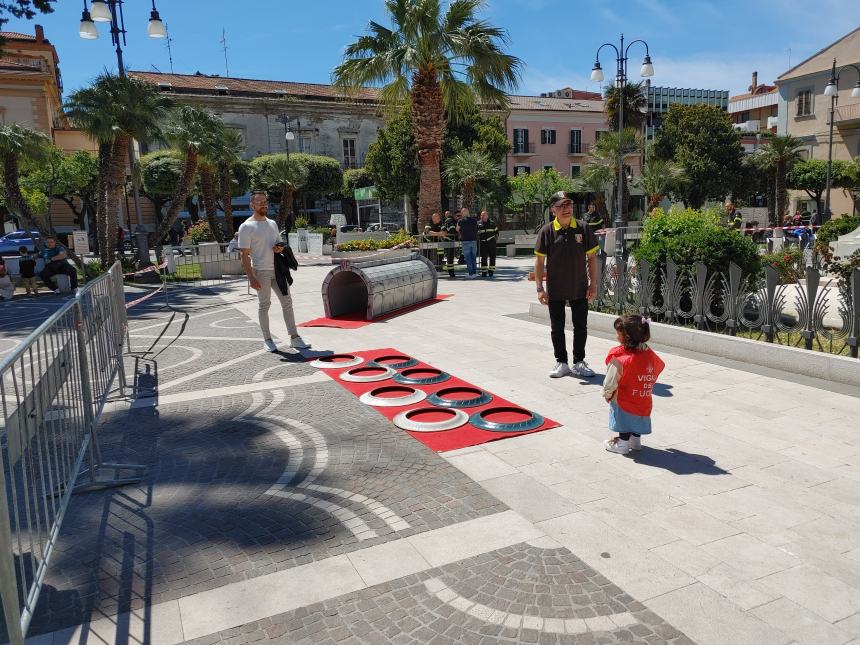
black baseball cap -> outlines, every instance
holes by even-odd
[[[558,191],[551,196],[550,201],[550,207],[554,206],[563,201],[573,201],[573,193],[569,193],[564,191]]]

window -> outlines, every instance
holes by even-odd
[[[312,153],[312,137],[309,135],[303,135],[299,137],[299,151],[303,153]]]
[[[550,164],[546,164],[542,166],[544,171],[549,170],[554,170],[554,165]]]
[[[352,138],[347,139],[343,139],[342,146],[343,144],[343,161],[344,167],[348,169],[357,167],[356,148],[356,140]]]
[[[513,129],[513,153],[525,153],[529,152],[529,142],[528,129]]]
[[[578,154],[582,152],[582,141],[581,130],[577,129],[571,129],[570,132],[569,149],[569,153],[574,154]]]
[[[813,95],[812,90],[802,90],[797,93],[796,102],[796,117],[808,116],[813,114]]]
[[[515,165],[513,169],[514,176],[517,176],[521,174],[530,174],[530,167],[526,165]]]
[[[749,111],[745,111],[741,113],[740,120],[739,122],[743,123],[749,121],[750,119],[750,115]]]
[[[581,170],[581,166],[579,165],[571,165],[570,168],[570,176],[572,179],[578,177],[580,174]]]
[[[556,131],[553,129],[541,129],[541,144],[552,145],[556,144]]]
[[[606,135],[610,131],[606,130],[597,130],[595,133],[595,141],[599,140],[602,136]]]

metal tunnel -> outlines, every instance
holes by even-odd
[[[431,262],[417,253],[397,258],[355,262],[344,261],[329,272],[322,285],[322,296],[326,317],[335,317],[364,312],[367,320],[372,320],[393,311],[434,298],[437,293],[437,274]]]

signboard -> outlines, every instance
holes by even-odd
[[[88,235],[86,231],[75,231],[72,233],[73,237],[73,244],[76,255],[86,255],[90,253]]]
[[[323,234],[309,233],[307,237],[307,250],[310,255],[317,256],[322,256],[323,252]]]
[[[377,191],[375,186],[367,186],[369,187],[358,188],[354,190],[354,198],[356,201],[363,200],[374,200],[378,199]]]

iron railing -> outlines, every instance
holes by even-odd
[[[803,278],[799,281],[783,282],[776,268],[770,265],[764,267],[763,275],[744,275],[740,267],[732,262],[726,271],[715,271],[698,262],[690,267],[683,267],[670,260],[658,267],[645,260],[629,263],[623,259],[601,257],[598,264],[596,309],[619,314],[638,313],[662,322],[733,335],[740,334],[767,341],[857,357],[860,334],[860,269],[854,269],[848,280],[826,277],[811,266],[797,267]]]
[[[144,466],[107,463],[102,459],[97,430],[99,419],[117,380],[124,391],[123,351],[128,329],[120,263],[115,263],[108,272],[82,288],[76,296],[51,316],[13,351],[0,365],[0,472],[0,587],[6,638],[14,645],[23,643],[72,493],[139,481]],[[133,476],[124,478],[119,476],[122,471],[131,471]]]

